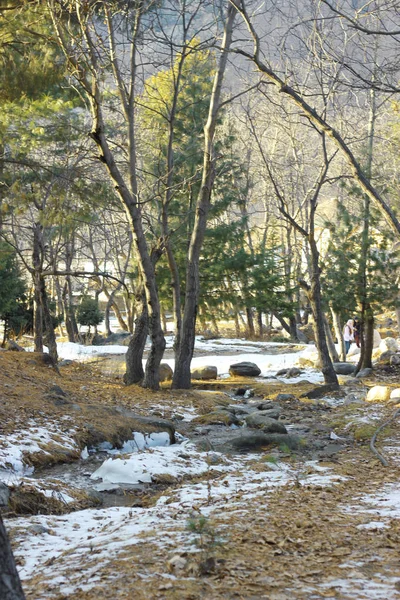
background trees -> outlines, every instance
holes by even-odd
[[[368,12],[346,1],[268,3],[254,15],[252,2],[216,6],[206,0],[121,7],[118,3],[61,4],[49,0],[0,12],[0,58],[3,62],[0,125],[0,166],[1,236],[16,252],[25,272],[26,294],[34,299],[35,345],[39,351],[45,338],[55,358],[57,353],[50,303],[63,318],[59,332],[75,342],[78,335],[76,311],[81,297],[103,298],[107,334],[111,333],[111,310],[122,328],[135,334],[128,354],[127,379],[156,389],[168,314],[173,314],[176,352],[175,387],[188,387],[196,324],[219,332],[221,319],[233,319],[237,332],[256,337],[277,321],[292,339],[299,338],[301,326],[312,312],[321,350],[330,319],[340,342],[341,319],[360,312],[367,332],[360,367],[369,365],[374,311],[397,306],[398,164],[398,56],[397,13],[389,2],[370,3]],[[147,332],[153,345],[144,374],[141,360]],[[383,284],[384,270],[391,280]],[[396,233],[392,238],[385,220]],[[328,358],[324,370],[331,373]]]

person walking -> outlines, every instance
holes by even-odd
[[[349,319],[344,327],[343,334],[345,344],[346,356],[350,348],[351,343],[354,341],[354,323],[353,319]]]

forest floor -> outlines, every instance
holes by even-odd
[[[197,390],[149,392],[137,386],[124,387],[119,379],[103,376],[94,365],[71,364],[62,368],[60,376],[35,354],[0,352],[0,457],[11,456],[15,467],[20,459],[38,471],[52,464],[78,460],[84,447],[96,440],[107,439],[112,443],[125,436],[127,421],[112,409],[123,406],[140,415],[157,415],[181,425],[173,416],[191,413],[196,417],[211,413],[221,394],[242,386],[254,388],[256,398],[276,400],[277,393],[290,393],[297,398],[281,403],[287,422],[310,432],[304,447],[292,452],[287,448],[264,447],[250,454],[223,455],[208,452],[209,467],[196,475],[170,478],[127,494],[128,501],[111,507],[94,507],[78,496],[64,511],[57,505],[34,504],[33,494],[16,494],[30,489],[26,477],[14,482],[13,507],[4,514],[28,599],[176,599],[298,599],[339,598],[345,599],[400,598],[400,426],[396,420],[380,434],[377,445],[390,460],[385,468],[369,450],[369,440],[376,428],[392,416],[397,406],[367,403],[360,399],[372,385],[400,386],[400,369],[376,370],[370,380],[348,384],[348,378],[341,379],[342,397],[310,401],[299,396],[317,386],[306,381],[296,384],[229,379],[208,384],[209,393]],[[182,420],[182,434],[195,439],[200,422]],[[187,462],[199,459],[201,451],[184,448]],[[33,428],[43,437],[42,443],[33,440],[29,432]],[[21,449],[21,456],[10,451],[10,440]],[[10,465],[3,459],[3,469]]]

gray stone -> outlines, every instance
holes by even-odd
[[[395,354],[391,356],[390,361],[390,365],[399,365],[400,363],[400,354]]]
[[[6,346],[6,350],[11,351],[21,352],[25,352],[25,349],[21,346],[17,344],[14,340],[8,340]]]
[[[382,353],[379,358],[379,363],[388,364],[390,363],[392,358],[394,355],[394,354],[391,350],[387,350]]]
[[[9,501],[10,493],[8,486],[4,483],[0,481],[0,506],[7,506]]]
[[[339,391],[339,387],[335,384],[326,384],[317,387],[312,390],[301,395],[300,397],[305,397],[311,399],[317,399],[322,398],[327,395],[331,393]]]
[[[289,369],[287,368],[285,368],[280,370],[276,373],[277,378],[278,377],[286,376],[288,372]]]
[[[128,345],[130,340],[132,336],[132,334],[128,332],[124,332],[120,331],[122,332],[117,332],[113,333],[102,341],[101,344],[104,345]]]
[[[269,446],[286,446],[293,450],[297,449],[300,445],[300,440],[299,436],[279,433],[267,433],[260,431],[242,431],[235,436],[234,436],[222,446],[221,450],[230,450],[243,452],[246,451],[252,451]]]
[[[54,385],[50,387],[49,392],[51,394],[64,397],[67,397],[67,394],[61,387],[57,385]]]
[[[173,377],[173,371],[169,364],[167,363],[161,363],[159,369],[159,381],[162,382],[167,381],[171,381]]]
[[[333,367],[336,373],[342,375],[352,375],[355,369],[355,368],[354,364],[349,363],[345,362],[335,362],[337,363],[333,363]]]
[[[295,395],[291,394],[287,394],[281,393],[280,395],[279,393],[275,399],[276,402],[281,402],[296,401],[297,399]]]
[[[231,376],[239,376],[252,377],[260,375],[261,371],[256,364],[251,362],[244,361],[236,364],[230,365],[229,372]]]
[[[33,524],[27,528],[28,531],[34,535],[37,535],[50,534],[50,529],[47,528],[40,524]]]
[[[244,396],[247,390],[246,388],[239,388],[235,391],[234,395],[237,396]]]
[[[217,367],[213,366],[203,366],[205,367],[200,367],[191,371],[191,379],[198,380],[209,380],[216,379],[218,375]]]
[[[58,364],[59,367],[63,367],[68,366],[74,364],[75,361],[68,359],[67,359],[60,361]]]
[[[364,368],[357,373],[356,378],[359,378],[368,377],[373,373],[373,369],[371,368]]]
[[[248,415],[245,419],[248,427],[257,429],[261,429],[267,433],[287,433],[285,426],[278,422],[279,414],[276,410],[272,411],[262,411]],[[268,415],[265,413],[269,413]]]
[[[245,391],[244,398],[248,399],[254,397],[255,393],[253,389],[248,389]]]
[[[271,401],[263,401],[265,402],[261,402],[255,405],[258,410],[263,411],[272,409],[277,408],[279,408],[279,405]]]
[[[284,377],[291,378],[298,377],[301,373],[300,369],[296,368],[297,367],[293,367],[291,368],[287,368],[279,370],[276,374],[277,377]]]
[[[287,373],[286,377],[291,378],[299,377],[301,374],[301,370],[295,367],[291,367],[287,372]]]

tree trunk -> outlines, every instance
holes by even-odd
[[[337,352],[333,338],[328,319],[327,319],[326,315],[323,315],[325,330],[325,331],[327,342],[329,352],[332,362],[339,362],[339,356]]]
[[[356,375],[361,370],[365,368],[373,368],[372,362],[374,327],[374,318],[371,306],[367,303],[362,306],[361,315],[361,324],[360,333],[361,351],[360,358],[355,371]]]
[[[42,261],[40,239],[40,225],[36,223],[33,227],[33,249],[32,253],[33,275],[33,285],[34,289],[33,308],[34,351],[42,353],[43,351],[43,311],[41,299],[41,279]]]
[[[215,75],[213,88],[210,100],[209,115],[204,131],[204,157],[202,181],[196,208],[195,221],[190,243],[186,274],[186,287],[184,313],[182,322],[181,337],[179,347],[176,352],[176,360],[172,387],[186,389],[190,387],[191,381],[190,367],[194,349],[196,319],[198,310],[199,288],[199,264],[200,254],[204,238],[211,200],[211,196],[215,175],[214,136],[219,109],[221,90],[227,62],[236,10],[233,6],[229,4],[226,20],[219,64]]]
[[[319,359],[322,366],[321,370],[323,374],[325,383],[339,385],[336,373],[335,373],[329,353],[326,339],[324,323],[324,317],[322,309],[320,279],[319,254],[317,246],[313,235],[310,234],[309,242],[310,244],[312,267],[311,272],[311,284],[308,295],[314,320],[314,329]]]
[[[0,596],[1,600],[25,600],[25,596],[23,592],[16,566],[11,547],[3,521],[0,514]]]
[[[55,366],[57,365],[58,359],[57,345],[56,340],[52,317],[50,311],[48,302],[48,298],[46,289],[46,285],[44,277],[40,277],[40,295],[42,308],[42,312],[44,320],[46,340],[46,345],[48,346],[49,354],[53,360]]]
[[[136,320],[134,333],[132,338],[130,341],[126,355],[126,371],[124,380],[127,385],[141,383],[144,377],[143,360],[143,355],[148,333],[148,314],[146,301],[143,292],[142,305],[142,311]]]
[[[247,326],[248,336],[252,339],[256,338],[255,337],[255,332],[252,308],[248,307],[246,307]]]
[[[338,313],[333,310],[332,306],[330,307],[331,311],[332,317],[335,334],[339,345],[340,351],[340,360],[344,362],[346,361],[346,352],[344,340],[343,335],[343,329],[340,317]]]

